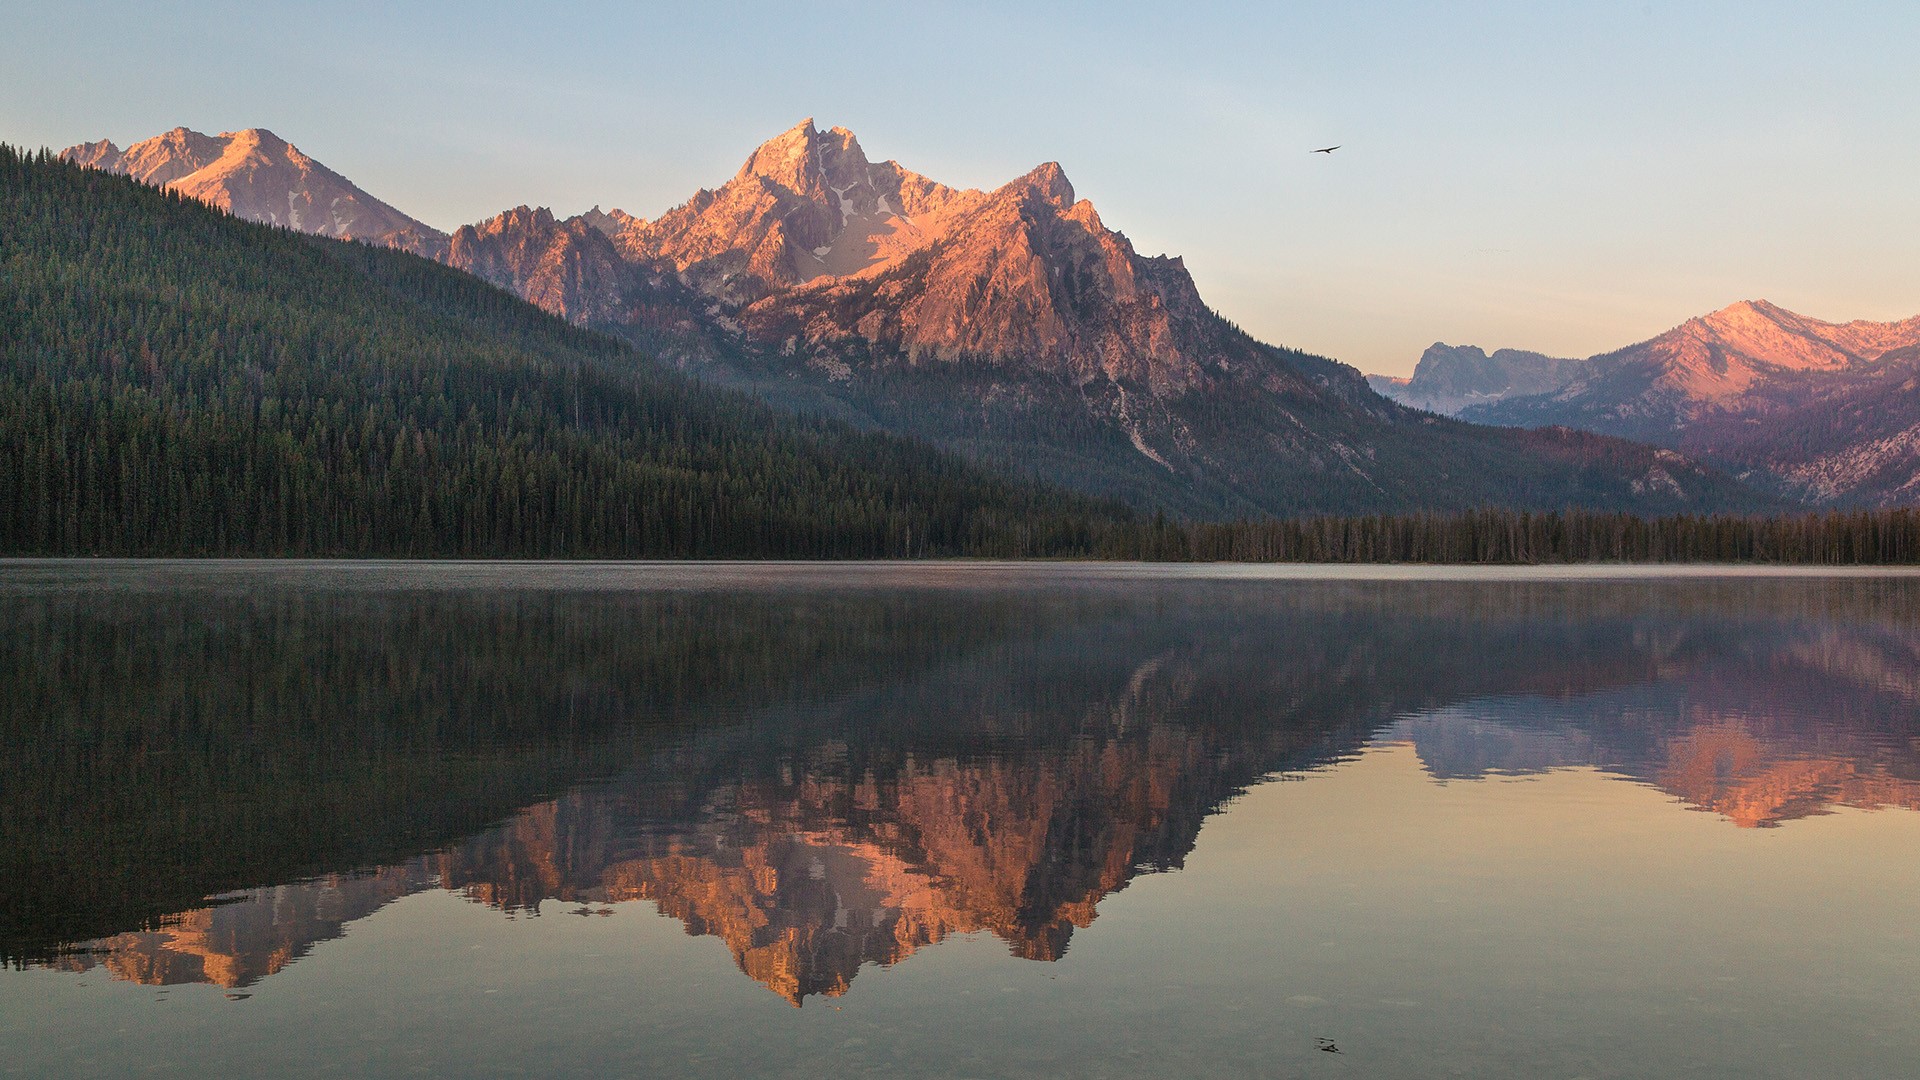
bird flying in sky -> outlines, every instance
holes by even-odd
[[[1312,153],[1325,154],[1330,154],[1341,147],[1339,145],[1313,150]]]

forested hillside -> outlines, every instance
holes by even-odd
[[[242,222],[188,199],[122,178],[0,146],[0,507],[0,552],[51,554],[844,557],[937,554],[1027,555],[1088,552],[1127,512],[1005,478],[909,440],[784,415],[739,396],[698,386],[608,339],[575,328],[471,277],[410,255]]]

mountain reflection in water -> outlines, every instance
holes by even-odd
[[[991,932],[1020,957],[1053,961],[1135,875],[1179,868],[1209,815],[1262,779],[1323,771],[1381,741],[1407,741],[1439,781],[1587,766],[1653,787],[1739,826],[1777,826],[1836,806],[1920,808],[1920,595],[1913,580],[1731,580],[1700,582],[1149,582],[1046,587],[591,589],[276,589],[130,596],[24,589],[2,595],[6,672],[31,691],[5,705],[10,775],[38,778],[4,793],[7,858],[0,943],[12,960],[145,982],[250,986],[397,897],[442,888],[515,915],[600,914],[634,899],[726,943],[741,971],[792,1002],[846,992],[864,964],[892,964],[953,934]],[[73,792],[103,791],[91,810],[74,811]]]

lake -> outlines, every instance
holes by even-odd
[[[1897,1077],[1920,1071],[1920,575],[1692,568],[1491,569],[1023,564],[487,564],[0,562],[0,1074],[296,1076],[1561,1077]]]

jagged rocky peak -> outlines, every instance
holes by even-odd
[[[1825,343],[1803,342],[1791,340],[1807,336],[1806,331],[1821,324],[1816,320],[1809,320],[1763,300],[1743,300],[1708,314],[1691,319],[1671,332],[1675,346],[1696,340],[1733,347],[1744,354],[1757,357],[1776,366],[1803,367],[1827,367],[1845,363],[1845,356]]]
[[[79,144],[62,152],[62,158],[81,165],[130,176],[147,183],[164,186],[188,176],[220,160],[225,153],[228,139],[238,133],[208,136],[180,126],[160,135],[134,143],[123,151],[110,140]]]
[[[85,167],[114,172],[120,171],[117,167],[124,156],[123,152],[112,140],[103,139],[95,142],[78,144],[63,151],[61,157],[65,160]]]
[[[1560,425],[1652,442],[1732,469],[1791,497],[1814,503],[1900,505],[1914,501],[1917,450],[1909,366],[1920,347],[1920,316],[1890,322],[1852,321],[1838,324],[1801,315],[1766,300],[1744,300],[1690,319],[1657,336],[1592,358],[1566,386],[1550,394],[1471,406],[1462,415],[1468,420],[1526,427]]]
[[[1551,357],[1537,352],[1505,348],[1495,350],[1491,355],[1476,345],[1453,346],[1437,341],[1425,351],[1417,365],[1412,381],[1416,385],[1429,385],[1434,391],[1481,395],[1524,394],[1544,392],[1564,384],[1578,368],[1579,360]]]
[[[809,117],[797,125],[761,144],[742,165],[734,179],[743,181],[758,177],[798,194],[819,187],[819,164],[814,146],[819,137],[813,118]]]
[[[69,148],[62,156],[77,163],[127,175],[151,184],[168,185],[215,167],[224,175],[245,164],[259,165],[278,157],[307,170],[318,165],[266,128],[251,128],[214,135],[203,134],[184,127],[176,127],[166,133],[135,143],[122,152],[109,140]]]
[[[1060,163],[1049,161],[990,191],[948,188],[889,161],[872,162],[851,130],[821,129],[809,118],[755,147],[730,180],[649,221],[596,208],[576,219],[582,230],[597,233],[643,275],[670,270],[763,344],[830,360],[841,350],[923,359],[1014,361],[1081,379],[1121,379],[1171,391],[1204,382],[1203,366],[1257,359],[1210,315],[1179,259],[1140,257],[1123,234],[1106,227],[1091,202],[1079,198]],[[527,219],[524,212],[456,241],[453,261],[571,318],[598,318],[611,293],[585,299],[568,290],[609,274],[585,273],[603,259],[552,222]],[[505,233],[530,233],[524,241],[507,242]]]
[[[1805,318],[1763,299],[1738,301],[1718,310],[1689,321],[1718,329],[1737,330],[1780,325],[1804,320]]]
[[[523,203],[476,224],[461,227],[460,233],[478,232],[483,234],[503,232],[513,228],[530,226],[544,228],[553,226],[558,220],[548,207],[531,207]]]
[[[1056,162],[1049,161],[1040,165],[1002,189],[1028,194],[1058,209],[1066,209],[1075,205],[1076,201],[1074,189],[1061,166]]]
[[[902,181],[909,177],[924,183],[912,185],[916,194],[924,197],[926,187],[940,187],[910,173],[891,161],[876,164],[869,160],[853,132],[837,126],[821,132],[810,118],[764,143],[752,153],[735,176],[734,183],[758,182],[773,186],[782,193],[818,204],[823,209],[838,212],[841,227],[857,216],[908,212],[900,205]]]
[[[821,132],[810,118],[758,146],[731,179],[716,190],[705,190],[651,222],[614,211],[612,236],[626,258],[669,265],[688,276],[704,292],[727,303],[747,303],[784,288],[821,278],[855,275],[889,265],[944,236],[952,214],[985,198],[979,192],[958,192],[901,168],[896,162],[871,163],[853,133],[839,126]]]
[[[689,276],[701,290],[726,303],[748,304],[792,286],[882,273],[914,254],[981,224],[981,212],[999,204],[1012,216],[1030,202],[1046,216],[1063,215],[1091,233],[1107,232],[1090,203],[1079,201],[1060,164],[1051,161],[991,192],[949,188],[890,161],[871,162],[854,133],[840,126],[822,130],[809,118],[757,146],[727,184],[696,196],[651,222],[615,212],[591,219],[631,260],[666,263]]]
[[[637,220],[617,209],[610,212],[604,211],[597,205],[577,216],[580,220],[605,235],[612,237],[617,235],[632,222]]]
[[[960,192],[929,229],[915,259],[878,260],[854,276],[827,276],[749,306],[741,318],[750,335],[818,355],[846,346],[909,358],[910,362],[985,359],[1065,376],[1073,380],[1143,384],[1156,394],[1184,392],[1209,380],[1202,369],[1258,359],[1208,311],[1178,260],[1141,258],[1123,235],[1104,226],[1090,201],[1078,200],[1061,166],[1051,161],[988,193]]]
[[[853,133],[839,126],[823,133],[817,129],[812,118],[808,119],[764,143],[753,152],[736,175],[736,180],[760,179],[803,197],[823,197],[829,192],[872,183],[871,165]]]
[[[258,155],[264,158],[283,157],[313,166],[318,164],[269,129],[257,127],[224,134],[218,137],[226,142],[222,157]]]

